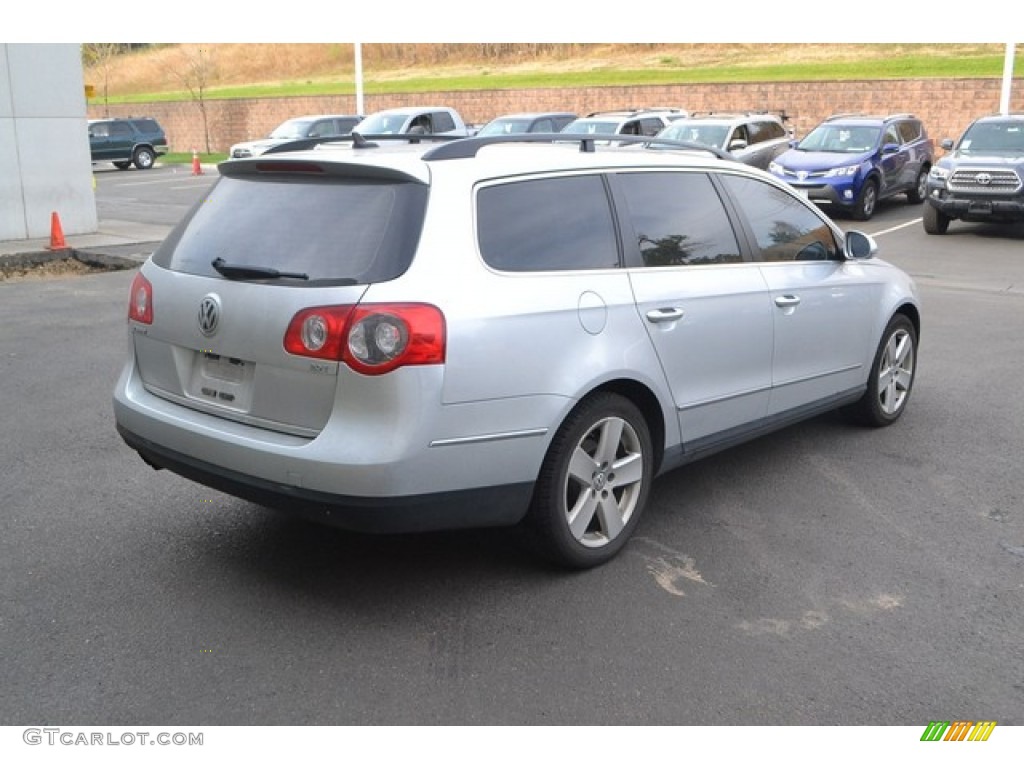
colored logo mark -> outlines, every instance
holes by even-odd
[[[997,721],[980,721],[976,723],[972,721],[931,721],[921,737],[920,741],[987,741],[997,724]]]

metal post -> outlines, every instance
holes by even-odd
[[[355,43],[355,77],[356,99],[356,113],[361,115],[365,114],[364,108],[363,93],[362,53],[361,48],[361,43]]]
[[[1010,98],[1014,67],[1014,59],[1015,43],[1007,43],[1004,64],[1004,70],[1000,104],[1000,114],[1005,115],[1009,114],[1010,110]]]

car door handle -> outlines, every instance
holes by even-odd
[[[799,297],[792,295],[777,296],[774,301],[776,305],[781,308],[792,307],[799,305],[800,301]]]
[[[675,321],[683,317],[685,313],[682,308],[674,307],[664,307],[648,311],[646,314],[648,321],[654,323],[659,323]]]

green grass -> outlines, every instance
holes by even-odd
[[[165,165],[174,165],[181,164],[190,165],[192,162],[192,152],[165,153],[158,158],[158,162]],[[227,153],[199,153],[198,156],[202,164],[216,164],[225,161],[228,157]]]
[[[374,82],[372,72],[364,73],[364,93],[377,94],[506,89],[599,87],[609,86],[743,82],[769,82],[950,77],[965,78],[1002,77],[1004,62],[1003,55],[951,56],[907,56],[871,60],[785,63],[763,66],[678,67],[676,61],[670,58],[663,59],[664,68],[633,70],[598,68],[582,72],[500,73],[483,69],[475,75],[460,76],[414,77]],[[354,81],[309,81],[232,87],[210,88],[205,96],[210,100],[325,95],[351,95],[355,93]],[[185,90],[112,97],[107,101],[112,104],[192,100]],[[1018,56],[1015,62],[1015,77],[1024,76],[1024,61]],[[90,103],[101,104],[102,100],[94,99]]]

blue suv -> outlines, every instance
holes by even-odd
[[[898,194],[905,194],[909,203],[920,204],[926,196],[928,176],[934,160],[934,145],[920,120],[909,114],[885,116],[837,115],[824,120],[792,148],[780,155],[768,168],[772,174],[788,183],[814,203],[848,211],[855,219],[866,221],[873,215],[879,201]]]

